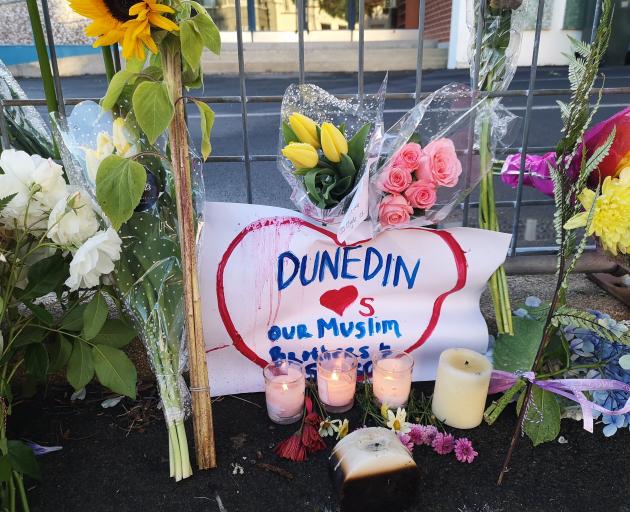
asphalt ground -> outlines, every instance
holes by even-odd
[[[246,202],[246,177],[243,163],[212,163],[204,165],[204,179],[207,199],[217,201]],[[265,155],[276,154],[280,103],[248,103],[249,152],[253,155]],[[243,137],[241,107],[238,103],[220,103],[211,105],[217,114],[212,135],[213,156],[243,156]],[[529,148],[553,147],[560,136],[561,122],[556,100],[568,100],[568,96],[535,96],[529,138]],[[252,162],[251,167],[253,203],[292,208],[289,188],[273,162]],[[535,205],[523,207],[519,225],[519,246],[553,245],[552,206]],[[80,76],[62,79],[65,97],[92,98],[102,96],[107,88],[104,76]],[[253,75],[246,78],[247,95],[282,95],[288,85],[297,81],[296,75]],[[351,94],[357,91],[357,73],[327,73],[323,74],[308,74],[306,80],[317,85],[334,94]],[[238,76],[209,76],[205,76],[205,90],[191,91],[191,95],[236,96],[240,94]],[[424,71],[421,91],[433,91],[451,82],[469,83],[468,70]],[[567,69],[563,67],[542,67],[538,69],[535,89],[557,89],[568,88]],[[630,104],[630,94],[606,94],[602,99],[595,121],[608,117]],[[389,73],[388,92],[415,92],[415,71]],[[602,68],[606,87],[630,86],[630,67]],[[384,121],[388,127],[414,105],[411,100],[387,100]],[[188,114],[191,134],[196,147],[200,145],[199,115],[193,106],[189,106]],[[519,68],[510,86],[511,90],[528,89],[530,68]],[[41,98],[43,94],[40,80],[23,78],[20,82],[31,98]],[[515,114],[524,117],[526,97],[504,98],[503,104]],[[377,92],[385,73],[366,73],[365,78],[365,90],[369,93]],[[497,200],[513,201],[516,195],[515,191],[495,178]],[[511,206],[498,210],[502,230],[511,232],[514,212]],[[510,146],[516,151],[521,147],[523,122],[519,122],[509,135]],[[525,189],[524,199],[546,199],[543,195],[532,189]],[[461,222],[461,210],[455,210],[447,222]],[[476,223],[476,212],[473,208],[470,215],[471,225]]]

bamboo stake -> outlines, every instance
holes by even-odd
[[[193,421],[197,463],[200,469],[216,468],[216,457],[209,385],[204,338],[203,338],[196,254],[196,237],[187,128],[185,118],[185,103],[182,99],[182,84],[181,75],[182,69],[181,54],[179,48],[172,45],[164,50],[164,74],[175,108],[175,112],[169,128],[169,138],[177,201],[178,222],[183,270],[184,297],[192,397]]]

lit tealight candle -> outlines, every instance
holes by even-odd
[[[439,360],[432,404],[432,410],[437,419],[454,428],[465,429],[477,427],[481,422],[483,418],[490,379],[493,367],[486,357],[476,352],[466,349],[449,349],[442,352]]]
[[[334,413],[338,413],[345,412],[353,406],[356,383],[358,362],[356,357],[352,353],[342,349],[332,351],[326,351],[321,353],[318,358],[317,369],[317,374],[318,392],[320,400],[328,411]]]
[[[406,407],[410,393],[412,377],[412,373],[414,362],[412,358],[408,353],[390,350],[382,350],[373,359],[373,390],[376,400],[379,404],[385,404],[390,408]]]
[[[276,423],[283,424],[293,423],[301,419],[305,400],[305,377],[302,365],[297,361],[278,360],[267,365],[263,371],[265,379],[265,392],[267,409],[270,419]]]

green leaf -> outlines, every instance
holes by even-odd
[[[136,337],[136,331],[124,321],[119,319],[112,319],[106,321],[99,333],[92,339],[93,343],[101,345],[106,345],[117,348],[121,348],[125,346]]]
[[[91,381],[94,376],[94,364],[89,346],[86,343],[79,340],[74,340],[72,351],[68,360],[66,376],[68,381],[75,390],[79,390],[86,386]]]
[[[28,284],[21,297],[21,300],[28,300],[40,297],[54,291],[63,284],[69,273],[69,264],[59,251],[51,256],[38,261],[31,266],[28,272]]]
[[[356,169],[360,169],[364,158],[365,144],[371,129],[371,124],[367,123],[356,133],[348,143],[348,154],[352,160]]]
[[[81,331],[83,326],[83,315],[85,310],[87,306],[86,304],[80,304],[71,310],[66,314],[61,323],[61,329],[68,331]]]
[[[190,19],[195,25],[197,30],[203,41],[203,45],[216,55],[219,55],[221,50],[221,44],[220,33],[218,28],[204,7],[196,2],[191,2],[191,4],[199,14]]]
[[[96,194],[98,202],[112,223],[114,229],[119,229],[121,225],[131,217],[143,194],[146,182],[146,171],[142,165],[130,159],[123,158],[115,155],[111,155],[103,160],[99,167],[96,178]]]
[[[118,349],[105,345],[95,345],[92,349],[94,362],[94,366],[98,380],[104,386],[117,393],[125,395],[133,399],[136,397],[136,384],[137,378],[136,369],[125,353]]]
[[[286,146],[287,145],[293,142],[299,142],[299,139],[295,133],[287,122],[283,121],[281,127]]]
[[[523,430],[533,442],[534,446],[547,442],[555,440],[560,431],[561,413],[559,405],[555,395],[534,385],[532,389],[531,399],[523,425]],[[522,393],[518,400],[517,409],[519,412],[523,404],[525,393]]]
[[[495,369],[509,372],[522,371],[530,371],[534,361],[536,353],[541,342],[544,326],[544,320],[535,320],[513,316],[514,335],[501,334],[497,336],[494,352],[494,365]]]
[[[198,31],[197,26],[193,19],[189,19],[180,23],[180,34],[182,57],[191,69],[196,69],[199,65],[204,45],[203,39]]]
[[[17,194],[18,193],[14,193],[4,197],[0,198],[0,213],[8,204]]]
[[[341,154],[341,160],[338,167],[340,177],[352,177],[357,173],[357,169],[354,164],[352,159],[346,154]]]
[[[8,440],[8,453],[9,461],[13,469],[18,472],[36,479],[40,479],[40,470],[35,455],[30,447],[21,441],[13,440]]]
[[[8,455],[2,455],[0,458],[0,482],[7,482],[11,479],[12,475],[12,470]]]
[[[83,316],[83,331],[82,329],[83,338],[89,340],[93,339],[100,331],[107,319],[109,311],[108,306],[102,293],[100,292],[95,293],[85,310]]]
[[[630,345],[630,330],[625,325],[614,322],[602,321],[591,313],[567,306],[560,306],[553,315],[552,319],[552,323],[555,327],[564,326],[569,326],[592,331],[600,337],[605,339],[610,342],[626,345]],[[610,327],[614,324],[614,328]]]
[[[101,105],[104,110],[112,110],[121,94],[128,81],[138,74],[128,69],[123,69],[125,70],[118,71],[112,78],[110,82],[106,93],[101,102]]]
[[[51,326],[54,322],[52,315],[43,307],[39,305],[30,303],[26,303],[26,305],[32,312],[34,317],[47,326]],[[0,305],[1,308],[1,302]]]
[[[72,352],[72,345],[65,336],[59,334],[56,340],[51,344],[49,344],[49,373],[55,373],[66,365]]]
[[[33,377],[39,381],[43,381],[48,373],[49,363],[48,353],[44,345],[39,343],[37,344],[32,344],[28,346],[25,352],[25,366],[27,374]]]
[[[151,144],[155,143],[156,139],[167,129],[174,114],[174,107],[165,82],[142,82],[136,89],[133,95],[132,102],[136,118],[141,128],[147,136]]]
[[[40,343],[45,337],[48,331],[42,327],[32,326],[26,326],[14,340],[12,346],[13,348],[17,348],[25,346],[36,343]]]
[[[211,142],[211,138],[210,138],[215,118],[215,112],[205,103],[197,100],[193,100],[197,106],[201,117],[201,147],[202,155],[205,161],[210,156],[212,149]]]

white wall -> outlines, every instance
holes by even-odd
[[[570,46],[567,34],[580,40],[582,31],[562,30],[566,4],[566,0],[545,0],[551,3],[552,7],[551,24],[549,29],[542,29],[541,36],[538,63],[540,65],[567,65],[567,60],[563,53],[569,52]],[[451,24],[451,31],[448,60],[448,68],[463,68],[468,67],[468,55],[469,31],[466,22],[466,6],[467,2],[472,4],[472,0],[453,0]],[[518,62],[518,66],[527,66],[531,64],[534,40],[534,30],[528,30],[523,32],[520,52]]]

